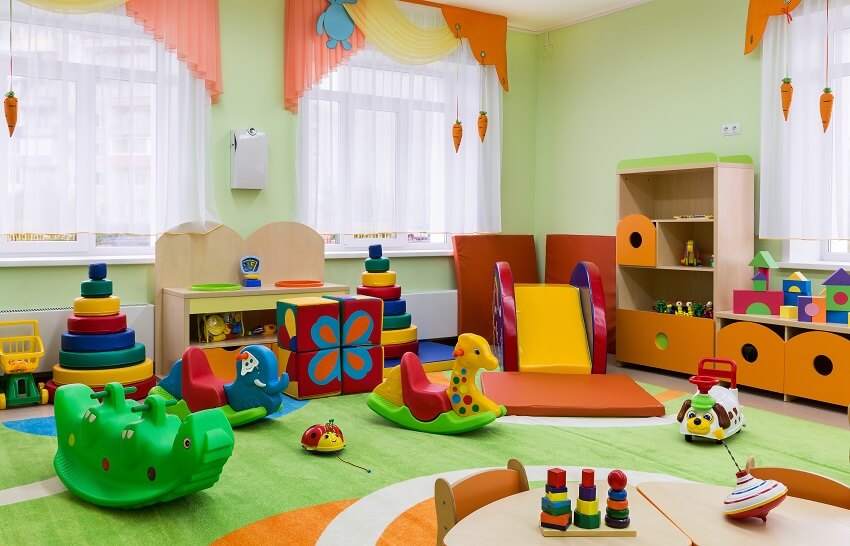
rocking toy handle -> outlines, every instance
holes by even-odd
[[[94,392],[89,396],[93,399],[100,399],[104,398],[110,394],[106,390],[102,390],[104,391]],[[124,394],[130,394],[135,393],[138,387],[132,386],[130,387],[124,387]]]
[[[736,389],[736,383],[737,365],[732,359],[710,358],[704,358],[699,361],[698,368],[698,375],[719,378],[729,379],[731,389]],[[709,369],[704,367],[704,365],[709,363],[722,364],[728,364],[730,369],[728,370]]]
[[[131,408],[131,412],[137,412],[137,413],[150,410],[152,405],[146,403],[144,404],[140,404]],[[166,400],[165,403],[166,407],[172,406],[177,404],[177,400]]]

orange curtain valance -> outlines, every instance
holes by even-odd
[[[364,46],[366,40],[362,32],[356,28],[350,40],[352,47],[347,51],[340,47],[330,49],[326,46],[327,36],[316,33],[317,19],[329,6],[328,0],[287,0],[285,13],[284,90],[284,105],[287,110],[297,114],[299,98],[328,73]],[[421,0],[402,0],[407,2],[440,8],[450,30],[461,38],[466,39],[480,64],[494,66],[504,91],[508,91],[507,58],[506,48],[507,26],[507,17]]]
[[[133,17],[150,34],[157,40],[163,42],[169,50],[175,51],[179,59],[187,63],[190,69],[198,78],[204,80],[213,102],[218,102],[218,96],[223,92],[221,70],[219,17],[218,0],[127,0],[125,7],[127,15]]]

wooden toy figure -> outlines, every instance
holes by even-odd
[[[694,240],[688,240],[686,244],[686,248],[684,253],[684,257],[680,261],[681,265],[688,266],[700,266],[701,264],[699,251],[696,246]]]

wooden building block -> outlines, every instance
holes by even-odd
[[[565,488],[567,480],[567,474],[565,469],[559,468],[550,468],[547,473],[547,486],[554,488]]]

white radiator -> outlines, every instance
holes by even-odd
[[[407,301],[407,312],[412,315],[412,321],[418,328],[418,339],[436,339],[454,337],[458,335],[457,328],[457,290],[414,293],[403,293],[402,297]]]
[[[37,372],[50,372],[52,368],[58,361],[58,354],[60,347],[62,333],[67,332],[67,318],[74,313],[71,307],[54,307],[19,310],[0,310],[0,322],[19,320],[37,320],[39,324],[40,335],[45,349],[45,356],[41,359]],[[121,312],[127,315],[128,327],[135,330],[136,342],[145,344],[147,357],[153,359],[154,351],[154,306],[150,304],[129,304],[121,306]],[[19,332],[6,333],[0,328],[0,338],[9,335],[20,335],[25,332]]]

